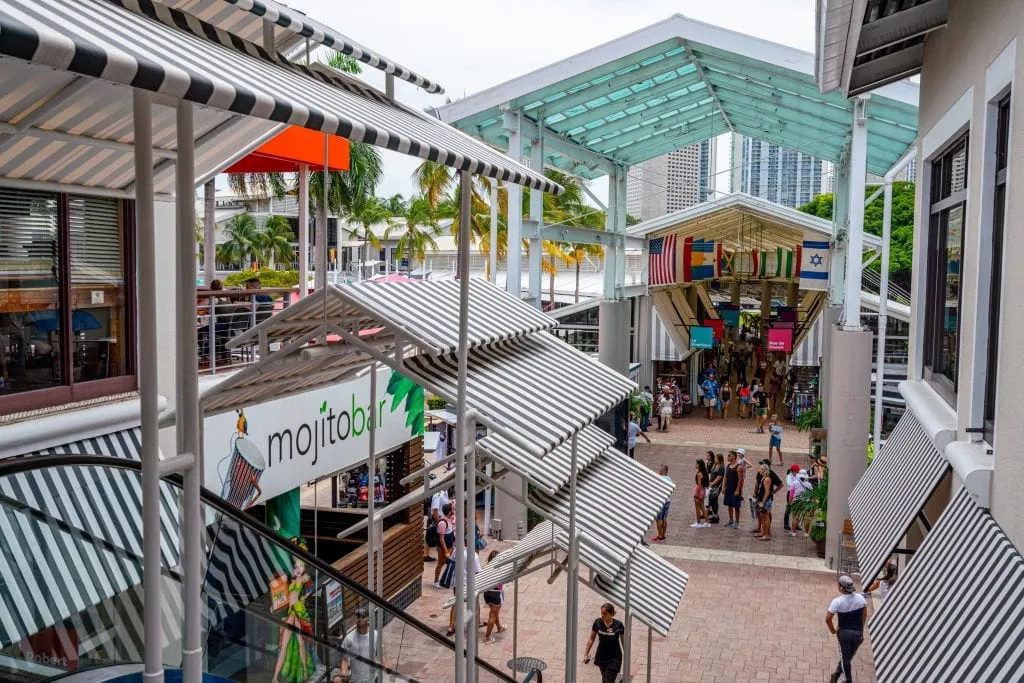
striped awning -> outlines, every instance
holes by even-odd
[[[477,441],[477,447],[481,454],[491,458],[515,473],[526,478],[534,485],[553,495],[568,483],[571,475],[571,441],[563,443],[542,458],[537,458],[524,452],[522,448],[500,434],[494,434]],[[580,472],[590,465],[599,455],[615,443],[614,437],[598,427],[591,425],[582,429],[577,436],[577,467]]]
[[[1021,682],[1024,661],[1024,559],[992,516],[975,503],[966,489],[961,489],[926,537],[892,591],[869,622],[872,650],[878,683],[930,683],[940,681],[973,681],[989,683]]]
[[[433,355],[455,354],[459,345],[460,285],[458,280],[414,281],[405,282],[364,282],[337,286],[355,310],[349,311],[350,316],[364,315],[396,331],[402,330],[421,351]],[[554,328],[558,324],[555,320],[482,278],[469,278],[468,342],[470,349]]]
[[[651,360],[656,361],[669,361],[676,362],[684,360],[690,355],[690,351],[683,352],[673,339],[661,318],[657,309],[653,309],[653,314],[651,318],[651,333],[652,347]]]
[[[635,616],[663,636],[667,636],[688,582],[687,574],[650,550],[638,545],[630,555],[629,602]],[[516,576],[525,573],[531,561],[538,562],[554,549],[563,554],[555,560],[562,563],[567,552],[567,534],[547,521],[538,525],[512,547],[496,556],[476,577],[476,589],[479,594],[497,585],[510,583]],[[580,579],[604,598],[624,608],[626,603],[626,572],[622,571],[610,582],[599,575],[589,582],[582,574]],[[579,557],[582,564],[593,569],[593,556],[582,543]]]
[[[791,366],[812,367],[820,366],[822,355],[824,331],[824,315],[819,315],[805,337],[793,352],[790,362]]]
[[[951,466],[942,453],[935,448],[926,432],[911,410],[903,416],[849,497],[850,512],[853,523],[859,567],[866,586],[871,583],[877,576]]]
[[[445,90],[439,85],[389,59],[378,54],[355,41],[314,20],[272,0],[225,0],[241,9],[294,33],[304,36],[314,43],[323,45],[350,56],[359,61],[422,88],[428,93],[443,94]]]
[[[475,349],[469,353],[467,392],[467,404],[478,411],[481,422],[515,442],[530,455],[542,457],[626,398],[635,386],[632,381],[546,332],[541,332],[519,340],[503,342]],[[455,355],[434,357],[419,355],[406,360],[402,372],[427,389],[454,403],[457,397],[458,383],[458,364]]]
[[[393,101],[360,81],[327,68],[296,64],[182,11],[144,0],[7,0],[0,5],[0,54],[64,71],[179,98],[213,108],[330,133],[440,163],[463,170],[554,193],[564,191],[554,182],[427,115]]]
[[[594,569],[609,579],[614,578],[625,564],[665,502],[670,498],[674,486],[645,466],[612,448],[608,448],[577,476],[576,511],[577,528],[604,549],[605,553],[615,558],[615,563],[601,555],[596,556]],[[530,493],[530,498],[544,516],[564,526],[568,524],[570,509],[570,491],[567,485],[553,495],[536,490]],[[629,503],[624,505],[614,500],[610,492],[628,492]]]

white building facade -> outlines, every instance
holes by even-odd
[[[638,164],[630,168],[627,183],[627,214],[641,220],[650,220],[713,198],[715,185],[717,140],[709,139]]]

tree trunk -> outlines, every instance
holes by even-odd
[[[574,303],[579,303],[580,288],[581,268],[581,261],[577,254],[575,266],[575,282]]]
[[[207,288],[216,277],[216,244],[215,239],[216,233],[215,210],[215,180],[211,179],[204,186],[204,284]]]

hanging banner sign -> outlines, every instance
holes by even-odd
[[[731,305],[719,305],[719,314],[726,327],[739,327],[739,308]]]
[[[324,586],[324,600],[326,607],[328,628],[332,628],[342,621],[344,611],[342,586],[337,582],[332,580],[327,582]]]
[[[375,450],[378,455],[388,453],[423,432],[423,389],[385,367],[377,372],[377,411],[370,404],[370,374],[351,381],[205,418],[204,423],[205,486],[243,510],[309,482],[352,467],[367,458],[369,444],[369,431],[375,411],[377,419]]]
[[[768,352],[783,352],[788,353],[792,351],[793,337],[793,329],[789,328],[774,327],[768,329],[767,338]]]
[[[704,326],[693,326],[689,328],[690,340],[690,348],[693,350],[703,350],[713,348],[714,336],[714,332],[713,328]]]
[[[713,331],[713,339],[721,341],[724,337],[724,320],[720,319],[711,319],[705,321],[705,326],[710,327]]]

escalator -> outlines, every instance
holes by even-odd
[[[17,683],[142,680],[143,636],[141,468],[137,461],[106,457],[60,455],[0,460],[0,680]],[[273,530],[204,489],[203,667],[210,681],[314,683],[327,680],[342,661],[365,673],[365,681],[433,681],[454,679],[455,653],[453,642],[277,534]],[[179,676],[183,609],[179,533],[182,491],[180,478],[170,477],[160,482],[163,660],[169,682]],[[372,637],[380,645],[380,656],[359,657],[357,643],[367,635],[345,637],[368,623],[356,615],[364,609],[378,626]],[[490,664],[477,659],[478,680],[486,682],[514,680]]]

